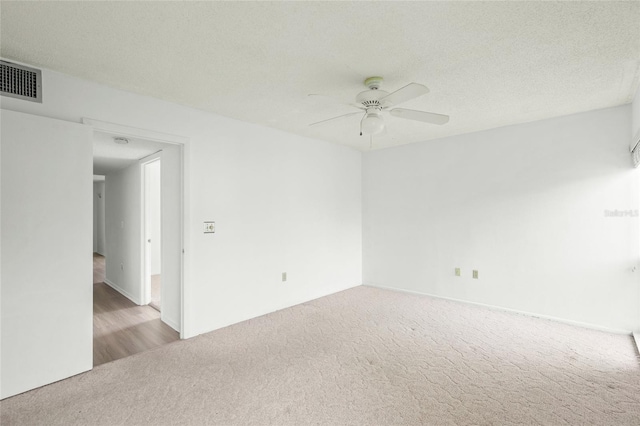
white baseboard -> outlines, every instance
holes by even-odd
[[[252,314],[252,316],[236,318],[221,324],[217,324],[211,328],[196,330],[190,334],[186,334],[184,338],[190,338],[224,328],[236,324],[252,319],[295,306],[310,302],[314,300],[354,288],[361,286],[361,282],[356,284],[350,284],[341,288],[318,292],[307,297],[303,297],[296,300],[289,300],[275,307],[271,307],[259,312]]]
[[[558,322],[580,327],[617,334],[631,335],[633,333],[629,330],[617,329],[613,328],[561,318],[540,314],[492,305],[460,299],[409,290],[373,284],[362,284],[366,286],[388,290],[401,292],[447,300],[462,303],[484,307],[489,309],[510,312],[524,315]]]
[[[170,318],[169,318],[162,314],[162,311],[161,314],[161,321],[165,323],[171,327],[173,329],[179,333],[180,333],[180,326],[178,322]]]
[[[138,299],[129,293],[112,282],[105,278],[104,283],[108,285],[115,290],[130,300],[137,305],[141,306],[142,305]]]

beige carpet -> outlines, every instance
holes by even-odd
[[[640,425],[640,371],[637,354],[630,336],[615,335],[468,305],[365,287],[359,287],[204,335],[100,366],[89,372],[1,402],[1,425],[161,425],[165,424],[276,425],[320,424],[325,425],[510,425],[514,424],[575,425]]]

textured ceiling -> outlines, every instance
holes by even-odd
[[[385,78],[384,90],[393,91],[412,81],[427,85],[432,92],[401,107],[450,114],[451,121],[443,127],[386,116],[388,133],[374,138],[374,149],[629,103],[638,84],[640,64],[640,2],[149,2],[1,2],[1,54],[4,58],[52,69],[100,83],[303,135],[367,149],[370,141],[359,135],[359,116],[312,128],[307,124],[353,111],[325,99],[306,96],[311,93],[325,94],[348,103],[363,89],[363,79],[377,74]]]

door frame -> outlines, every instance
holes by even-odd
[[[122,137],[137,138],[179,146],[181,154],[181,169],[179,173],[182,181],[181,186],[181,229],[182,254],[180,264],[180,300],[180,338],[184,339],[192,336],[191,326],[188,322],[190,307],[189,289],[187,267],[186,249],[189,245],[189,236],[186,219],[189,215],[188,206],[189,168],[190,139],[187,137],[138,128],[84,117],[82,123],[91,127],[96,131],[112,133]],[[141,260],[143,264],[141,270],[145,272],[144,261],[144,255]]]

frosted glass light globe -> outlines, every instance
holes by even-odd
[[[384,127],[384,121],[381,115],[377,112],[370,112],[362,119],[362,131],[367,134],[374,135],[379,133],[383,131]]]

